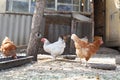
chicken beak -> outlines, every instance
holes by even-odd
[[[41,40],[41,42],[44,42],[45,41],[43,37]]]
[[[102,44],[105,42],[101,41],[101,45]]]

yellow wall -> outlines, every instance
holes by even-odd
[[[5,12],[6,8],[6,0],[0,0],[0,13]]]
[[[116,45],[120,45],[119,42],[120,44],[120,11],[116,5],[117,3],[118,5],[119,0],[106,0],[106,40],[108,43],[108,44],[113,46],[115,44]]]

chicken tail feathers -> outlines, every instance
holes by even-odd
[[[61,41],[64,39],[60,36],[58,39],[58,41],[62,40]]]
[[[60,36],[58,39],[58,41],[62,41],[60,42],[65,43],[65,39],[64,41],[63,37]]]
[[[65,41],[63,42],[67,42],[68,40],[71,36],[72,35],[62,35],[59,37],[63,40]]]
[[[65,41],[64,36],[59,36],[58,41],[61,42],[64,47],[66,46],[66,45]]]
[[[88,42],[88,39],[86,35],[85,37],[80,40],[87,42]]]

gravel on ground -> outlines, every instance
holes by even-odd
[[[8,69],[0,71],[0,80],[120,80],[120,65],[117,65],[116,65],[115,60],[115,57],[120,55],[119,52],[119,51],[108,48],[100,48],[100,49],[97,53],[97,54],[92,57],[88,62],[89,63],[104,63],[115,64],[117,67],[116,70],[108,70],[96,69],[88,67],[84,67],[86,66],[80,64],[79,59],[77,58],[74,60],[68,60],[61,58],[63,57],[58,57],[57,60],[54,61],[52,60],[50,55],[43,55],[39,54],[38,57],[38,61],[27,64],[21,66]]]

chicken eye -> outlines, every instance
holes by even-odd
[[[35,35],[37,36],[35,37],[41,38],[42,37],[41,33],[37,32]]]

